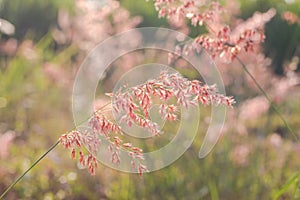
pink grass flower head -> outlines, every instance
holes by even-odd
[[[188,18],[193,26],[204,26],[208,29],[208,34],[203,34],[196,37],[193,42],[188,42],[180,46],[181,54],[187,55],[193,51],[199,52],[202,48],[209,52],[212,57],[218,60],[221,60],[226,63],[232,62],[235,58],[238,55],[242,52],[253,52],[257,45],[263,42],[265,38],[263,30],[264,25],[275,15],[276,11],[271,9],[264,13],[260,13],[256,12],[252,17],[245,21],[240,21],[237,26],[233,26],[226,23],[224,15],[230,16],[229,12],[217,1],[205,1],[183,0],[155,0],[155,7],[160,17],[172,18],[177,19]],[[170,55],[169,60],[175,59]]]
[[[169,73],[163,70],[157,79],[150,80],[138,86],[128,88],[124,86],[114,93],[105,94],[113,99],[112,109],[116,112],[121,114],[121,120],[131,127],[134,124],[146,128],[151,135],[156,136],[161,132],[158,124],[152,121],[149,115],[150,109],[154,104],[159,102],[159,113],[162,118],[175,123],[178,117],[177,111],[180,106],[188,107],[200,104],[205,105],[223,105],[231,107],[236,102],[233,98],[218,93],[215,85],[209,86],[197,80],[191,81],[177,73]],[[147,171],[147,166],[142,164],[143,158],[142,149],[122,140],[121,137],[123,133],[120,126],[112,120],[109,120],[100,110],[95,111],[89,122],[89,131],[74,130],[60,137],[60,143],[67,149],[71,150],[71,157],[75,160],[77,156],[81,165],[87,167],[90,173],[94,175],[98,164],[96,157],[99,148],[105,139],[109,145],[107,150],[111,156],[111,162],[118,165],[122,160],[120,150],[126,150],[132,159],[131,164],[137,171],[141,175]],[[85,156],[83,146],[90,152]],[[176,103],[170,103],[172,99],[176,99]]]

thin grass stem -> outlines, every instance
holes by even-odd
[[[289,124],[283,116],[279,110],[274,104],[273,102],[264,90],[260,85],[255,78],[247,68],[246,66],[240,58],[236,57],[237,60],[241,65],[243,69],[250,78],[252,79],[254,83],[261,92],[265,97],[269,103],[272,109],[273,109],[284,124],[285,126],[292,135],[298,142],[299,140],[299,138],[298,137],[290,126]]]

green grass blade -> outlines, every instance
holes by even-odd
[[[274,194],[273,200],[276,200],[287,191],[290,187],[292,185],[295,183],[296,183],[297,180],[300,175],[300,172],[298,172],[292,176],[284,185],[281,189]]]

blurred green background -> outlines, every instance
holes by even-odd
[[[15,28],[14,34],[0,33],[0,194],[49,147],[56,142],[60,135],[73,129],[71,105],[72,85],[77,71],[89,51],[92,47],[115,33],[134,27],[170,27],[167,20],[158,18],[152,2],[127,0],[111,2],[101,1],[98,10],[91,9],[98,1],[54,0],[50,1],[30,0],[23,1],[13,0],[0,0],[0,17],[12,23]],[[237,80],[244,80],[244,76],[234,77],[235,82],[228,84],[228,94],[235,96],[238,102],[234,109],[228,111],[228,119],[222,137],[212,152],[204,159],[198,159],[198,154],[209,117],[209,108],[202,108],[200,129],[193,144],[181,158],[168,167],[142,176],[122,173],[101,165],[94,176],[89,175],[87,171],[78,169],[76,161],[70,159],[70,154],[62,146],[58,147],[45,158],[7,195],[5,199],[192,199],[273,199],[285,189],[279,199],[300,199],[299,180],[297,174],[300,168],[300,143],[292,137],[275,112],[269,109],[253,118],[252,110],[260,110],[264,101],[256,97],[261,95],[257,90],[243,84],[236,91]],[[290,76],[299,77],[300,61],[300,23],[290,23],[281,16],[288,10],[300,18],[300,1],[268,0],[239,0],[240,12],[235,17],[246,19],[250,17],[257,11],[264,12],[273,7],[277,10],[277,14],[266,26],[266,40],[261,51],[272,60],[268,68],[269,78],[263,81],[280,80],[289,80]],[[274,101],[297,135],[300,136],[300,93],[299,84],[282,91],[285,81],[274,87],[266,85],[266,91],[271,93]],[[180,68],[181,72],[190,77],[198,77],[193,70]],[[192,36],[204,30],[190,27]],[[115,63],[115,68],[124,66],[122,61]],[[106,80],[104,90],[113,87]],[[138,57],[134,55],[128,58],[124,58],[127,62]],[[244,112],[252,116],[240,119]],[[237,63],[233,63],[230,70],[235,71]],[[292,72],[287,73],[286,66],[292,67]],[[289,180],[296,174],[294,178],[288,186]]]

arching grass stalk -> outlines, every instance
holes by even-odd
[[[43,154],[21,175],[11,184],[10,185],[1,195],[0,198],[0,200],[3,199],[3,198],[17,183],[22,180],[23,177],[33,168],[48,154],[59,144],[60,144],[60,142],[59,140],[54,144]],[[110,104],[112,103],[110,102],[108,103],[107,103],[93,113],[94,115],[97,112],[101,111],[104,108]],[[89,120],[87,119],[81,123],[79,124],[83,124],[85,121]]]
[[[284,124],[285,126],[292,135],[298,142],[299,140],[299,139],[290,126],[286,120],[278,109],[274,104],[270,98],[264,90],[256,80],[255,78],[247,68],[245,64],[243,62],[239,57],[235,57],[237,60],[241,65],[243,69],[246,73],[253,81],[254,83],[261,92],[265,97],[269,103],[272,109],[273,109]]]
[[[0,197],[0,200],[17,184],[30,170],[34,167],[49,153],[59,144],[59,141],[58,141],[53,145],[42,155],[27,169],[24,173],[20,176],[5,190]]]

